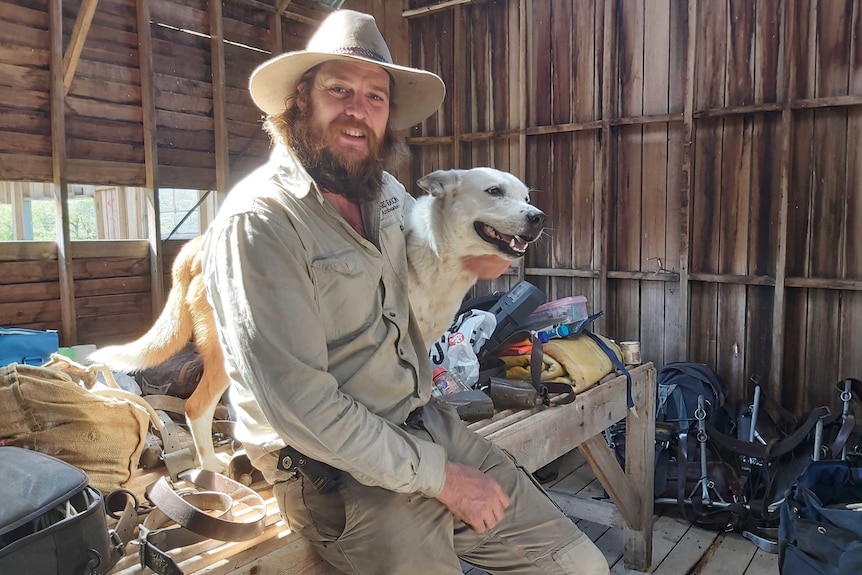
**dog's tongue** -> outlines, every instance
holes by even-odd
[[[518,236],[511,236],[511,238],[509,241],[509,247],[516,251],[521,252],[525,251],[527,247],[527,243]]]

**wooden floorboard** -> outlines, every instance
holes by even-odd
[[[777,555],[764,552],[737,533],[723,533],[698,527],[679,517],[670,514],[656,517],[653,538],[653,557],[650,573],[657,575],[778,575]],[[544,483],[545,487],[568,491],[583,497],[602,498],[606,496],[602,487],[578,451],[574,451],[556,462],[557,474],[555,478]],[[612,575],[638,575],[642,572],[627,569],[623,563],[623,533],[621,529],[607,527],[584,519],[572,518],[583,532],[595,542],[608,561]],[[463,570],[466,575],[487,575],[485,571],[470,566],[464,563]]]

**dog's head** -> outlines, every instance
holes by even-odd
[[[458,253],[481,255],[494,254],[513,260],[523,256],[529,244],[538,239],[543,231],[546,214],[529,203],[529,188],[512,174],[489,168],[480,167],[467,170],[438,170],[418,179],[417,184],[441,204],[442,226],[454,236]]]

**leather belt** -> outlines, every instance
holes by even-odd
[[[205,470],[195,469],[181,472],[179,477],[205,491],[180,493],[173,488],[165,477],[160,478],[150,489],[147,497],[157,506],[139,528],[139,553],[142,566],[146,566],[163,575],[181,575],[182,571],[165,551],[171,549],[196,543],[205,539],[213,539],[225,541],[243,541],[256,538],[263,533],[266,514],[266,506],[262,497],[251,489],[220,474]],[[233,504],[238,502],[255,511],[251,521],[233,521],[231,511]],[[178,526],[167,528],[162,528],[170,519]],[[203,509],[219,511],[217,516],[208,514]]]
[[[182,571],[171,556],[167,555],[168,550],[190,545],[207,539],[207,537],[178,525],[167,526],[174,521],[158,507],[151,510],[144,521],[139,527],[139,536],[138,540],[140,563],[142,567],[148,567],[161,575],[182,575]],[[230,497],[224,494],[209,492],[189,493],[182,496],[185,502],[197,509],[220,511],[219,517],[222,518],[229,515],[232,504]]]

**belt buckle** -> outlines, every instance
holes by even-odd
[[[294,478],[298,477],[297,463],[292,456],[281,451],[278,454],[277,470],[291,474]]]

